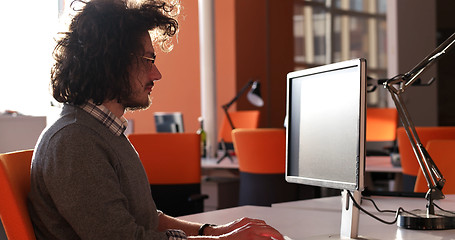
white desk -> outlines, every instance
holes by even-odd
[[[281,233],[294,239],[322,239],[319,237],[324,237],[332,235],[339,235],[339,231],[341,219],[341,197],[324,198],[300,201],[278,204],[268,207],[246,206],[227,209],[186,216],[180,217],[185,220],[206,223],[222,224],[243,217],[249,217],[263,219],[270,225],[278,229]],[[415,240],[444,239],[455,239],[455,230],[424,231],[410,230],[399,228],[396,224],[388,225],[381,223],[362,213],[360,217],[359,236],[369,239],[411,239]],[[374,197],[380,209],[395,209],[399,206],[403,207],[407,210],[425,207],[425,200],[413,198],[398,198]],[[455,210],[455,195],[449,195],[446,200],[437,201],[438,205],[448,210]],[[371,203],[364,201],[362,206],[371,211],[373,208]],[[394,217],[390,214],[382,214],[376,213],[375,215],[380,216],[389,220]]]
[[[236,156],[232,156],[233,162],[228,158],[223,159],[220,163],[216,163],[219,159],[219,157],[217,158],[201,158],[201,172],[203,176],[208,177],[227,177],[238,178],[239,174],[239,166],[238,161]]]
[[[394,181],[389,183],[389,190],[394,191],[401,191],[402,187],[402,168],[400,167],[393,166],[391,162],[391,158],[388,156],[367,156],[365,162],[365,186],[367,186],[369,190],[376,190],[371,173],[379,172],[386,173],[394,173]],[[202,175],[206,177],[227,177],[238,178],[239,174],[239,165],[237,157],[232,155],[233,162],[227,158],[223,159],[219,164],[217,162],[219,158],[202,158],[201,161]],[[218,155],[222,155],[220,152]]]
[[[239,166],[238,161],[236,156],[231,156],[234,161],[232,162],[229,158],[225,158],[219,163],[216,162],[219,160],[219,156],[218,158],[201,158],[201,167],[204,169],[233,169],[238,170]]]
[[[370,172],[380,172],[401,173],[403,168],[393,166],[389,156],[367,156],[366,158],[365,171]],[[239,165],[238,166],[238,161],[236,156],[232,156],[233,162],[227,158],[223,159],[219,164],[217,162],[219,158],[201,158],[201,167],[207,169],[238,169]]]
[[[365,171],[368,172],[377,172],[398,173],[402,173],[402,167],[397,167],[392,165],[391,159],[390,156],[367,156],[365,162]]]
[[[201,192],[210,196],[204,203],[204,207],[205,211],[236,206],[238,205],[239,183],[239,165],[236,157],[232,156],[234,162],[232,162],[227,158],[223,159],[219,164],[217,162],[220,158],[201,158],[201,173],[203,177],[201,183]]]
[[[399,167],[392,165],[391,158],[390,156],[366,156],[365,173],[365,182],[366,186],[368,186],[370,190],[375,190],[375,185],[372,178],[371,174],[379,172],[382,173],[390,173],[394,174],[394,181],[389,183],[389,190],[394,191],[401,191],[403,183],[402,182],[402,167]]]

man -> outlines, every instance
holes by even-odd
[[[144,109],[150,105],[150,97],[155,81],[161,80],[161,74],[155,64],[155,51],[149,31],[156,31],[153,40],[164,50],[169,50],[169,39],[177,32],[178,24],[175,18],[179,6],[156,1],[150,1],[135,5],[119,0],[95,0],[85,3],[81,0],[85,5],[72,20],[69,30],[58,43],[54,53],[56,62],[52,70],[51,83],[54,99],[65,104],[60,118],[41,135],[34,153],[31,171],[31,189],[28,200],[29,210],[37,239],[184,239],[188,238],[213,239],[283,239],[280,233],[260,220],[246,218],[218,226],[183,221],[166,215],[157,210],[150,193],[147,177],[136,152],[123,133],[126,128],[126,121],[123,116],[125,110]]]

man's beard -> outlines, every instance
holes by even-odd
[[[148,96],[147,101],[138,101],[137,99],[133,99],[132,94],[131,94],[126,100],[122,101],[122,104],[127,111],[145,110],[149,108],[150,107],[152,103],[152,99],[150,95]]]

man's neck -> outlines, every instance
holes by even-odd
[[[102,105],[109,109],[116,117],[121,118],[123,115],[125,111],[125,108],[119,103],[115,99],[113,100],[103,102],[103,104]]]

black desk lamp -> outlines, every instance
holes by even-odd
[[[444,229],[451,229],[455,228],[455,214],[447,211],[435,211],[433,200],[445,198],[442,189],[446,181],[421,142],[416,131],[412,120],[404,104],[401,94],[418,79],[418,76],[450,49],[455,45],[455,34],[453,34],[430,54],[410,71],[392,78],[383,83],[384,87],[389,91],[396,107],[412,147],[417,158],[421,169],[428,184],[429,189],[425,197],[427,200],[426,211],[418,210],[411,211],[410,213],[401,213],[398,222],[398,226],[409,229],[429,230]]]
[[[230,116],[228,112],[228,110],[233,103],[236,102],[239,97],[251,86],[250,90],[247,94],[247,98],[251,104],[258,107],[262,107],[264,104],[263,100],[260,93],[260,82],[251,80],[245,84],[242,88],[232,100],[226,104],[222,105],[222,107],[225,113],[227,119],[233,131],[235,127]],[[222,149],[224,152],[223,156],[216,162],[219,163],[226,157],[229,158],[233,163],[233,160],[229,153],[225,143],[224,139],[221,139],[221,145]]]

